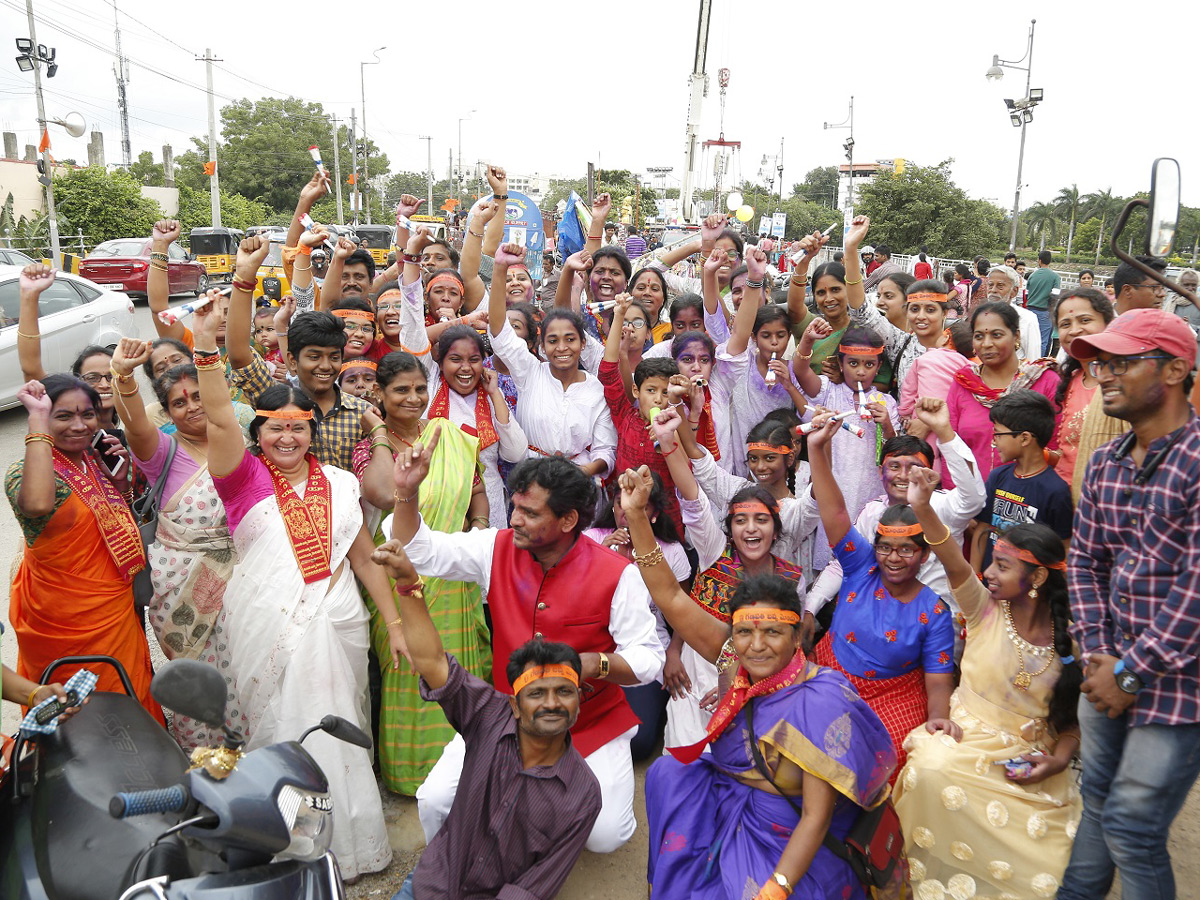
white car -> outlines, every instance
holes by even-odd
[[[50,373],[68,372],[78,353],[90,344],[114,348],[121,337],[138,337],[133,302],[125,293],[102,289],[88,280],[68,273],[58,272],[55,282],[39,296],[39,327],[43,369]],[[19,310],[19,277],[22,267],[14,265],[0,265],[0,410],[17,406],[16,392],[24,382],[18,358],[17,337]]]

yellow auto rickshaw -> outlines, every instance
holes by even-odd
[[[277,240],[272,239],[268,253],[260,265],[257,274],[257,283],[254,295],[256,303],[262,302],[263,297],[273,306],[278,306],[281,298],[291,292],[290,283],[283,266],[284,235],[280,235]]]
[[[210,281],[228,281],[232,279],[238,246],[243,237],[243,232],[237,229],[222,227],[198,227],[191,230],[189,237],[190,251],[197,261],[204,265]]]
[[[394,227],[387,225],[367,225],[361,224],[356,226],[354,230],[360,245],[365,241],[367,250],[371,255],[377,267],[381,269],[386,266],[388,254],[392,249],[394,241]]]

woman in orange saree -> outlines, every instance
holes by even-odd
[[[17,397],[29,412],[29,427],[24,458],[9,466],[4,487],[25,538],[24,556],[10,589],[10,619],[18,639],[18,674],[37,682],[47,664],[62,656],[100,654],[115,657],[125,667],[139,700],[160,722],[162,711],[150,696],[151,664],[144,630],[133,609],[133,576],[147,564],[141,540],[126,500],[89,451],[98,423],[99,398],[91,387],[70,375],[55,375],[23,385]],[[109,666],[95,665],[99,690],[123,691],[121,680]],[[56,680],[65,680],[77,667],[67,667],[55,673]]]

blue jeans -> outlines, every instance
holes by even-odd
[[[1093,900],[1107,896],[1117,867],[1121,871],[1122,895],[1125,900],[1172,900],[1175,896],[1175,885],[1167,845],[1169,831],[1200,771],[1200,724],[1128,726],[1128,714],[1112,720],[1081,696],[1079,703],[1083,768],[1082,791],[1083,812],[1057,900]]]
[[[397,893],[393,895],[392,900],[415,900],[414,896],[413,881],[413,873],[410,872],[400,889]]]
[[[1052,341],[1055,328],[1049,309],[1042,309],[1028,308],[1034,313],[1038,320],[1041,339],[1042,343],[1039,356],[1044,357],[1048,355],[1049,349]]]

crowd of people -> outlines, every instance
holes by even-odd
[[[856,216],[835,259],[820,232],[801,238],[783,257],[787,289],[775,288],[772,250],[711,215],[693,240],[665,248],[606,233],[611,200],[597,197],[586,245],[534,284],[521,245],[503,242],[507,176],[495,166],[456,246],[411,223],[422,202],[404,195],[396,212],[396,263],[379,272],[369,253],[307,217],[329,186],[321,171],[302,187],[282,256],[291,291],[276,307],[253,297],[268,238],[242,240],[229,291],[211,290],[188,321],[154,319],[158,337],[84,349],[68,373],[44,371],[37,303],[55,271],[36,263],[21,272],[18,339],[30,433],[4,484],[25,540],[10,592],[19,668],[4,675],[4,699],[32,702],[61,690],[34,684],[47,661],[72,653],[105,653],[121,660],[143,705],[187,751],[213,741],[209,726],[159,709],[149,693],[152,639],[167,656],[211,663],[228,681],[228,719],[253,748],[296,736],[317,716],[334,711],[372,732],[374,753],[319,734],[306,744],[331,781],[336,859],[347,881],[387,867],[391,857],[378,787],[414,798],[428,846],[397,897],[554,897],[582,851],[614,852],[636,832],[634,762],[662,753],[647,769],[648,875],[654,898],[848,898],[868,895],[842,843],[869,812],[895,807],[906,857],[873,896],[1103,898],[1119,868],[1125,897],[1173,897],[1167,833],[1200,769],[1200,425],[1190,299],[1163,310],[1164,288],[1140,267],[1122,263],[1106,286],[1062,287],[1046,253],[1026,280],[1015,258],[942,274],[926,252],[904,273],[883,244],[864,254],[871,221]],[[155,314],[168,308],[167,248],[181,236],[177,221],[155,224],[147,291]],[[155,541],[142,546],[137,500],[161,492]],[[699,277],[674,271],[691,257]]]

